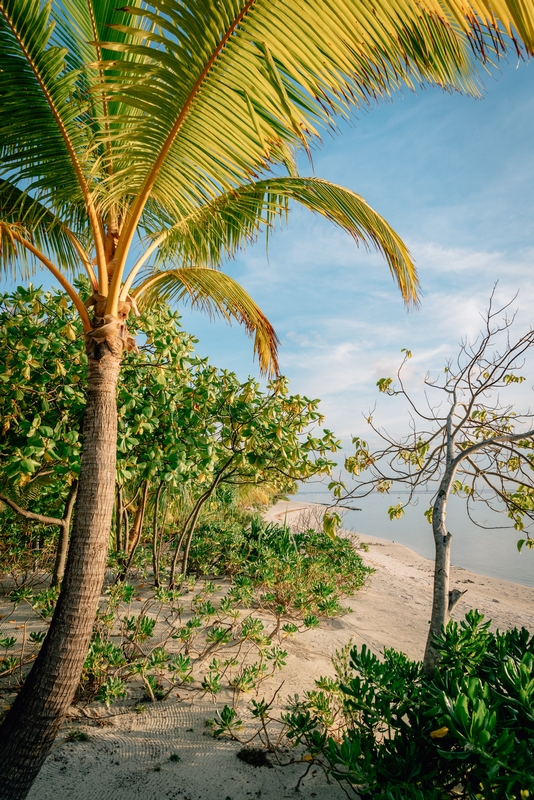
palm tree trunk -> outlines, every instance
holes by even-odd
[[[108,353],[98,361],[89,358],[87,402],[85,414],[82,461],[70,548],[61,592],[51,625],[43,646],[23,687],[0,729],[0,800],[23,800],[27,795],[50,749],[73,700],[87,651],[104,578],[114,500],[117,432],[116,387],[120,365],[120,355]]]

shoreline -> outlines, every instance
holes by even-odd
[[[517,583],[534,588],[534,565],[532,555],[525,547],[521,553],[517,549],[517,541],[524,534],[513,529],[511,521],[502,513],[492,512],[481,504],[468,515],[465,501],[458,496],[452,495],[447,510],[447,528],[453,535],[451,554],[452,564],[486,576]],[[422,514],[423,507],[429,502],[430,496],[418,496],[408,506],[400,519],[390,520],[386,510],[394,498],[375,493],[354,501],[359,508],[360,514],[350,509],[342,513],[344,527],[361,535],[376,535],[409,547],[428,559],[434,559],[434,545],[431,527]],[[308,497],[306,493],[288,498],[302,503],[313,502],[321,504],[323,500],[332,503],[332,496],[328,493],[321,493]],[[395,500],[402,500],[399,494]]]
[[[430,613],[434,563],[407,546],[375,536],[361,535],[351,532],[342,532],[347,536],[356,538],[370,547],[368,552],[360,551],[363,562],[376,570],[368,583],[351,600],[355,610],[342,618],[347,633],[355,637],[355,643],[364,642],[378,654],[385,647],[392,647],[406,653],[411,658],[421,660],[427,633]],[[476,608],[492,621],[491,629],[503,629],[524,626],[534,633],[534,588],[477,573],[460,567],[451,567],[450,586],[466,592],[455,607],[452,618],[459,622],[471,608]],[[320,507],[316,504],[293,501],[280,501],[269,509],[265,516],[268,521],[283,522],[285,514],[292,515]]]

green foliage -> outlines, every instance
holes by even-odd
[[[0,295],[0,414],[3,434],[0,443],[0,461],[3,479],[8,484],[28,492],[33,481],[46,475],[48,484],[58,480],[63,489],[78,474],[81,442],[79,431],[86,399],[80,384],[86,361],[80,327],[63,294],[58,292],[43,292],[30,286],[27,290],[20,287],[13,293]]]
[[[233,373],[215,368],[193,354],[193,338],[181,330],[178,317],[163,300],[155,301],[143,313],[138,324],[145,337],[138,353],[125,354],[118,396],[117,481],[134,516],[139,506],[138,487],[148,481],[148,515],[152,512],[157,487],[164,487],[163,505],[168,512],[159,535],[159,557],[163,570],[168,563],[168,548],[164,537],[181,525],[197,502],[230,507],[243,487],[266,487],[271,492],[291,490],[295,480],[328,473],[335,464],[330,457],[340,446],[331,431],[310,431],[323,421],[316,400],[289,394],[288,381],[281,377],[269,383],[266,391],[253,378],[241,383]],[[82,328],[62,293],[20,288],[13,293],[0,296],[0,412],[4,428],[0,444],[0,474],[5,492],[22,507],[50,516],[62,518],[70,484],[79,475],[80,427],[85,405],[84,384],[86,360]],[[58,528],[22,521],[11,509],[1,507],[0,572],[34,568],[38,559],[44,568],[51,567]],[[133,568],[146,568],[147,550],[136,552],[122,527],[112,564],[120,569],[131,554]],[[89,294],[88,284],[80,280],[77,285],[81,292]]]
[[[450,622],[435,643],[440,655],[440,665],[432,678],[424,678],[422,665],[393,650],[385,650],[381,660],[365,648],[347,648],[336,657],[337,680],[317,680],[318,691],[308,692],[303,702],[295,698],[285,719],[290,740],[306,744],[312,756],[322,760],[333,776],[366,799],[383,797],[389,800],[441,800],[446,797],[486,800],[504,800],[528,797],[534,790],[534,638],[525,629],[491,633],[481,614],[471,610],[461,624]]]
[[[400,518],[404,515],[405,511],[402,502],[388,508],[388,515],[391,520]]]
[[[341,527],[342,519],[338,512],[332,511],[334,512],[325,512],[323,519],[323,530],[331,539],[335,539],[336,534],[337,530]]]
[[[256,603],[280,616],[287,613],[295,614],[313,627],[317,624],[316,615],[332,616],[340,613],[339,599],[356,591],[362,586],[372,570],[365,566],[349,540],[337,537],[333,540],[324,533],[311,530],[294,534],[288,527],[253,519],[246,530],[234,522],[227,524],[223,521],[201,525],[191,550],[191,564],[198,574],[238,574],[234,580],[234,596],[243,602],[253,595]]]
[[[32,588],[28,586],[22,586],[12,591],[9,598],[15,608],[22,602],[26,602],[30,607],[44,619],[50,618],[54,611],[59,595],[59,587],[53,587],[45,589],[35,594]],[[40,634],[35,634],[33,641],[38,642]]]
[[[295,636],[301,630],[318,627],[321,616],[331,616],[342,612],[340,599],[361,587],[371,570],[365,568],[350,542],[342,538],[331,539],[322,532],[292,533],[289,528],[253,519],[246,527],[231,515],[227,524],[204,524],[193,550],[193,563],[212,570],[215,564],[222,573],[240,568],[227,589],[208,579],[199,586],[191,582],[181,590],[158,589],[142,602],[134,585],[123,582],[109,586],[107,602],[98,609],[93,633],[75,701],[86,703],[95,699],[109,706],[139,688],[143,690],[142,700],[157,701],[166,699],[175,688],[187,688],[217,696],[223,690],[232,691],[234,708],[244,693],[256,692],[261,684],[284,668],[288,654],[283,645],[284,638]],[[45,590],[36,594],[27,586],[13,591],[11,598],[14,604],[27,603],[48,624],[43,612],[57,598],[57,590]],[[7,654],[0,663],[2,673],[7,681],[20,666],[18,654],[21,644],[15,637],[3,637],[0,642]],[[27,644],[28,664],[44,639],[44,631],[36,631]],[[189,593],[190,597],[186,610],[185,597]],[[263,736],[267,742],[269,735],[264,729]]]
[[[125,682],[117,677],[108,677],[101,687],[96,697],[104,703],[108,707],[118,699],[125,697],[127,692]]]
[[[19,288],[14,293],[0,295],[0,415],[3,427],[0,442],[0,475],[3,491],[22,507],[50,516],[61,517],[71,481],[78,476],[80,463],[80,427],[85,405],[84,383],[86,356],[81,326],[62,293]],[[117,475],[119,481],[157,477],[175,486],[197,477],[200,455],[182,435],[186,420],[178,414],[184,391],[191,391],[191,372],[203,363],[192,355],[193,339],[180,329],[177,315],[160,301],[146,311],[140,321],[148,336],[139,353],[126,356],[118,392],[118,418]],[[38,555],[45,568],[51,566],[57,530],[21,520],[12,510],[2,508],[1,523],[0,572],[32,568]],[[89,293],[87,284],[81,281],[78,288]],[[42,540],[36,553],[35,540]]]
[[[236,732],[244,725],[238,717],[236,710],[225,705],[221,712],[217,711],[213,733],[215,737],[227,736],[229,738],[235,738]]]

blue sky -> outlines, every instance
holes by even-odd
[[[281,339],[280,362],[293,391],[321,399],[327,425],[348,443],[351,434],[367,434],[362,416],[377,400],[376,380],[392,373],[405,346],[415,353],[410,366],[409,387],[419,387],[426,372],[441,371],[447,357],[454,356],[461,337],[475,337],[494,282],[499,281],[497,300],[508,301],[519,289],[517,333],[531,323],[534,304],[534,147],[534,66],[509,59],[494,76],[484,76],[485,93],[482,100],[425,89],[414,95],[409,91],[341,126],[340,135],[328,136],[314,156],[315,175],[343,184],[362,195],[405,238],[416,260],[422,286],[422,303],[419,311],[407,313],[385,263],[376,255],[355,247],[351,239],[323,220],[295,207],[290,216],[289,227],[271,236],[268,257],[262,240],[226,267],[254,297],[274,325]],[[198,350],[219,366],[236,370],[241,377],[257,373],[250,342],[239,328],[211,322],[184,309],[184,326],[200,339]],[[402,434],[403,417],[393,399],[380,396],[376,419]],[[531,395],[532,380],[514,398],[525,409]],[[301,161],[301,174],[311,172],[306,160]]]

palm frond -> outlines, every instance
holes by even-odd
[[[130,108],[128,141],[120,145],[120,129],[111,135],[117,157],[109,200],[130,193],[144,196],[132,213],[132,230],[150,191],[163,207],[174,208],[179,216],[248,179],[275,157],[280,141],[307,145],[322,127],[333,124],[333,114],[349,114],[349,109],[393,92],[403,83],[413,87],[426,80],[447,88],[476,92],[472,78],[473,52],[483,57],[489,31],[495,46],[500,46],[499,20],[506,26],[519,19],[528,47],[533,45],[529,32],[530,12],[499,0],[498,17],[480,0],[464,3],[460,0],[376,0],[371,8],[360,0],[234,0],[184,2],[180,0],[159,0],[142,8],[126,7],[132,16],[128,25],[115,25],[136,44],[105,41],[105,48],[115,51],[116,58],[105,66],[106,78],[103,91]]]
[[[89,143],[90,127],[86,124],[87,102],[76,90],[76,73],[65,69],[66,50],[50,43],[53,26],[50,17],[50,4],[43,4],[38,0],[0,0],[0,109],[0,161],[5,174],[18,184],[22,181],[36,189],[53,191],[55,196],[69,201],[82,195],[87,168],[82,159]]]
[[[265,374],[278,374],[277,349],[279,340],[270,322],[250,296],[237,282],[227,275],[216,270],[203,267],[184,267],[150,274],[133,290],[132,295],[140,307],[149,304],[155,296],[162,296],[169,300],[188,302],[194,307],[212,316],[218,316],[230,323],[234,320],[243,325],[249,335],[254,337],[254,352],[257,356],[261,372]]]
[[[92,176],[96,179],[91,188],[97,196],[102,189],[100,181],[114,170],[114,156],[111,135],[120,119],[121,137],[128,136],[125,112],[132,114],[132,110],[121,103],[114,101],[101,92],[93,90],[94,84],[102,82],[103,74],[97,63],[114,57],[114,53],[101,46],[100,41],[107,38],[113,41],[115,45],[133,44],[131,38],[120,29],[129,19],[131,15],[117,7],[116,0],[62,0],[61,4],[52,7],[52,18],[56,23],[50,42],[66,49],[65,62],[69,70],[76,71],[76,85],[80,94],[86,97],[90,104],[89,112],[93,138],[92,159]],[[126,61],[138,61],[139,57],[134,53],[123,55]],[[141,7],[141,0],[133,0],[132,5]]]
[[[287,218],[290,199],[323,216],[350,234],[355,242],[376,248],[384,257],[407,303],[416,302],[418,281],[415,267],[406,245],[382,217],[368,205],[362,197],[348,189],[315,177],[284,177],[262,180],[247,184],[219,197],[171,227],[166,236],[164,231],[153,234],[153,240],[162,240],[153,263],[158,269],[171,262],[183,265],[196,264],[219,268],[223,259],[230,258],[247,242],[254,240],[262,228],[269,229],[276,220]],[[152,224],[165,218],[160,209],[155,209],[154,218],[145,221]]]
[[[42,253],[50,258],[61,270],[76,275],[82,265],[75,244],[75,236],[61,219],[41,201],[15,186],[9,180],[0,180],[0,221],[2,232],[2,240],[0,244],[0,272],[11,268],[15,279],[18,275],[27,278],[29,269],[34,270],[36,264],[42,266],[29,250],[17,244],[13,237],[14,232],[35,245]],[[85,222],[84,215],[80,213],[78,222]],[[70,209],[70,217],[74,218],[74,209]],[[85,242],[82,234],[81,242]]]

